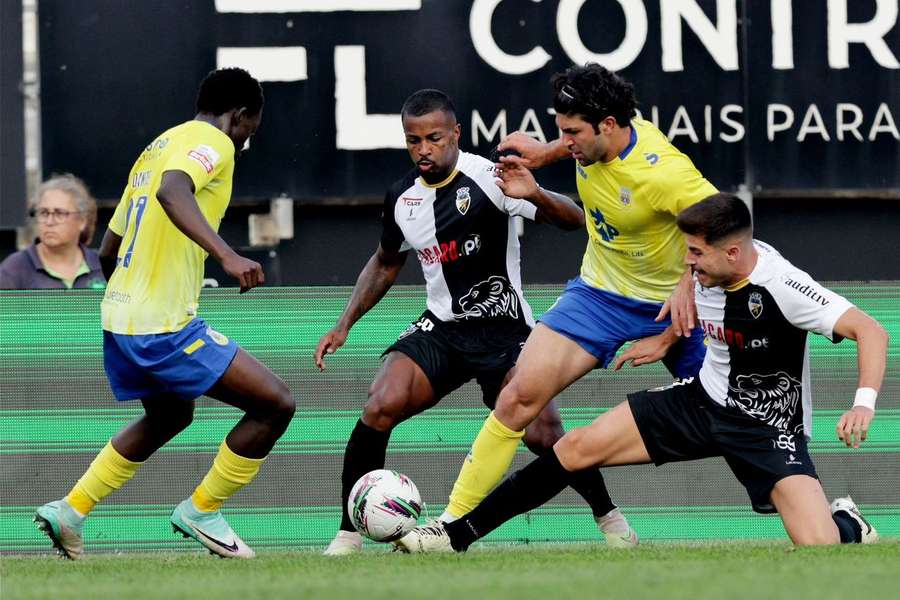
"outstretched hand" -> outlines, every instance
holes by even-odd
[[[696,325],[696,308],[694,294],[694,281],[689,272],[679,282],[670,297],[665,302],[655,319],[656,322],[660,322],[671,313],[671,318],[673,331],[677,336],[690,337],[692,331]]]
[[[501,157],[500,162],[494,171],[496,176],[495,182],[505,195],[511,198],[532,198],[539,194],[539,188],[532,173],[525,165],[526,159],[511,155]]]
[[[320,371],[325,371],[325,366],[324,359],[325,355],[333,353],[345,343],[348,336],[348,331],[336,328],[331,330],[324,335],[320,340],[315,351],[314,356],[315,363]]]
[[[498,145],[497,150],[501,152],[509,150],[513,150],[517,152],[521,158],[520,164],[527,169],[536,169],[548,164],[546,144],[520,131],[516,131],[506,136]]]
[[[612,370],[618,370],[625,364],[631,360],[631,366],[638,366],[652,363],[661,359],[665,356],[672,344],[668,336],[664,333],[636,341],[625,351],[616,358],[612,365]]]
[[[838,438],[845,443],[847,447],[859,448],[861,443],[867,438],[868,430],[871,422],[874,416],[874,411],[864,406],[854,406],[853,408],[842,415],[837,423],[836,430]]]

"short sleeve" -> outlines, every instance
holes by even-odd
[[[381,247],[391,252],[399,252],[408,250],[410,246],[406,241],[403,233],[396,221],[395,216],[395,210],[397,197],[389,191],[385,194],[383,210],[381,216],[382,224]]]
[[[511,198],[504,195],[501,197],[502,203],[501,210],[512,216],[521,216],[530,220],[535,220],[537,206],[529,201],[522,199]]]
[[[186,173],[193,181],[195,194],[202,189],[223,170],[234,161],[234,145],[224,134],[219,136],[210,135],[203,137],[192,136],[178,147],[172,149],[170,155],[161,172],[178,170]]]
[[[816,333],[836,342],[841,340],[840,336],[835,336],[833,331],[835,325],[842,315],[854,305],[845,298],[821,285],[800,269],[782,273],[779,278],[767,286],[778,304],[784,316],[791,324],[800,329]]]
[[[126,219],[128,206],[130,202],[130,198],[123,196],[119,202],[108,225],[108,229],[120,237],[123,237],[127,226]]]

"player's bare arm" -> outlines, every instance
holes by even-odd
[[[514,150],[519,153],[523,160],[522,164],[529,169],[536,169],[556,162],[570,156],[561,138],[544,143],[522,132],[518,131],[510,134],[504,138],[498,146],[497,151],[502,152],[508,150]]]
[[[333,353],[345,343],[350,330],[355,323],[381,300],[394,283],[405,262],[408,252],[395,252],[386,250],[380,245],[369,260],[358,277],[347,306],[335,326],[320,339],[314,355],[316,366],[321,370],[325,369],[324,355]]]
[[[237,254],[213,229],[200,211],[194,192],[193,182],[186,173],[179,171],[168,171],[163,174],[161,185],[157,194],[157,199],[171,221],[179,230],[205,250],[219,262],[227,274],[239,280],[242,292],[264,283],[264,274],[260,264]]]
[[[674,331],[673,327],[669,326],[660,334],[639,340],[633,343],[612,362],[612,369],[617,370],[630,361],[633,367],[654,363],[665,357],[671,347],[678,341],[679,337]]]
[[[857,347],[859,375],[857,392],[853,407],[842,415],[837,424],[836,431],[839,439],[849,447],[858,448],[866,438],[871,421],[874,416],[874,405],[877,394],[881,387],[886,367],[886,357],[888,342],[888,334],[879,323],[860,310],[853,308],[845,312],[834,326],[834,334],[856,341]]]
[[[526,160],[520,157],[510,155],[501,157],[501,168],[496,169],[498,187],[509,197],[525,199],[537,206],[536,221],[550,223],[565,230],[574,230],[583,228],[585,224],[584,212],[580,206],[567,196],[541,188],[537,183],[532,174],[526,166]]]
[[[101,268],[107,281],[109,281],[117,265],[117,257],[122,238],[111,230],[107,229],[102,240],[98,254],[101,264]]]
[[[697,320],[694,293],[694,284],[693,277],[690,267],[685,272],[671,295],[664,305],[655,319],[658,322],[662,320],[670,313],[674,332],[676,336],[691,337],[691,330],[695,328]]]

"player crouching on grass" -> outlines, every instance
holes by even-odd
[[[807,336],[809,330],[837,342],[846,337],[857,341],[859,371],[858,388],[853,407],[840,417],[836,435],[850,447],[858,448],[866,438],[886,364],[887,334],[877,322],[791,264],[774,249],[753,239],[750,211],[738,197],[720,192],[684,210],[676,221],[688,245],[685,261],[694,271],[697,312],[709,345],[698,377],[634,394],[588,426],[570,430],[554,448],[508,478],[475,509],[454,523],[422,526],[395,543],[407,552],[462,551],[512,517],[540,506],[558,494],[580,470],[606,466],[684,461],[721,455],[747,491],[755,512],[779,513],[790,539],[797,545],[876,542],[877,534],[849,497],[837,499],[829,505],[806,446],[812,428]],[[632,346],[616,360],[615,367],[654,354],[653,343]],[[665,345],[665,337],[657,335],[656,345]]]

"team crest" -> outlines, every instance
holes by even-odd
[[[623,206],[629,206],[632,201],[632,197],[631,190],[622,186],[620,189],[620,200]]]
[[[456,207],[462,215],[465,215],[471,204],[471,197],[469,191],[469,187],[462,187],[456,191]]]
[[[749,297],[748,302],[748,308],[750,312],[754,319],[758,319],[763,311],[762,296],[759,292],[752,292]]]

